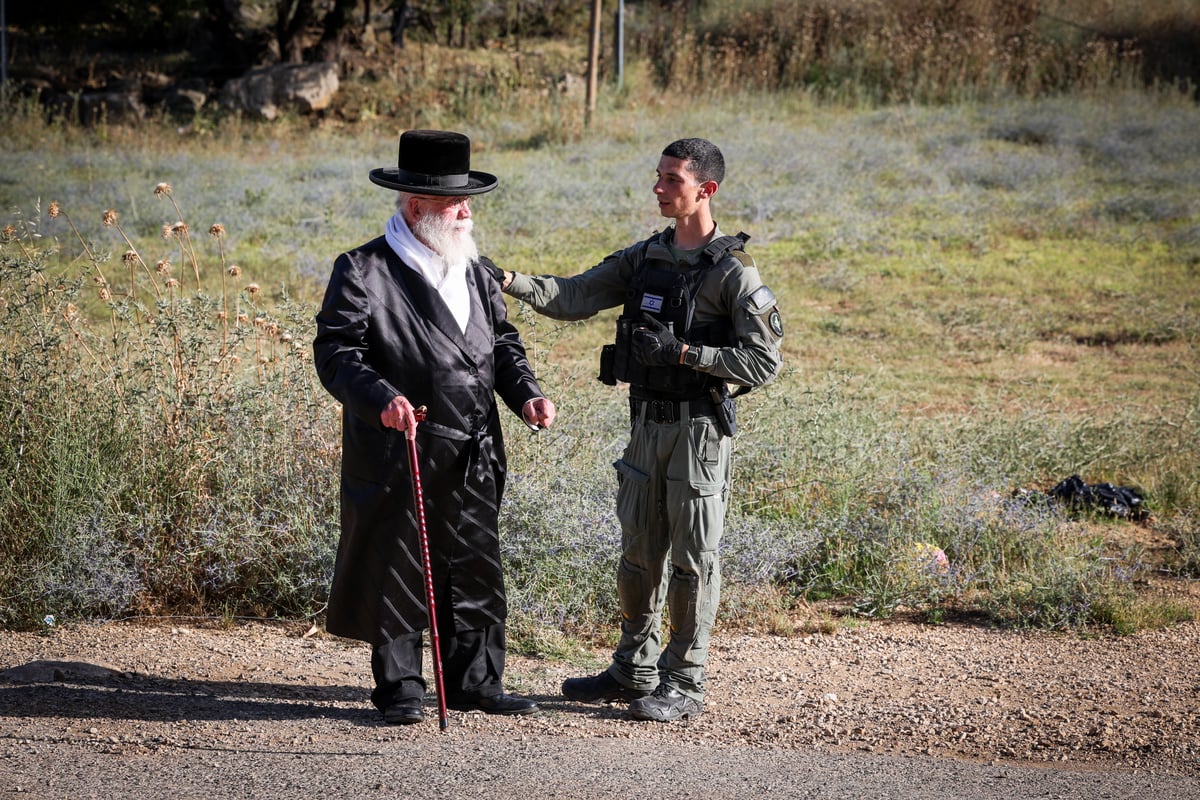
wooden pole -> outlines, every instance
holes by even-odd
[[[618,0],[615,25],[615,58],[616,64],[615,69],[616,75],[615,82],[618,89],[622,88],[623,84],[624,42],[624,0]]]
[[[7,38],[6,5],[5,0],[0,0],[0,106],[6,105],[7,101]]]
[[[589,126],[595,110],[598,76],[598,68],[602,4],[602,0],[593,0],[591,15],[591,31],[588,58],[588,70],[586,96],[585,127]]]

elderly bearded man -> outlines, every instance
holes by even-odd
[[[389,724],[409,724],[423,720],[422,631],[428,624],[420,544],[406,456],[406,432],[414,426],[427,513],[427,529],[447,706],[496,714],[528,714],[538,710],[533,701],[503,693],[506,604],[498,541],[498,510],[504,488],[506,461],[495,395],[534,429],[552,424],[556,409],[539,388],[501,294],[472,241],[471,198],[496,188],[495,176],[470,170],[470,141],[460,133],[410,130],[400,137],[398,167],[371,170],[370,181],[400,193],[383,235],[337,258],[316,323],[315,367],[324,386],[343,405],[343,447],[341,473],[341,533],[327,613],[327,629],[334,634],[369,642],[375,687],[370,698]],[[428,418],[418,424],[414,408],[426,406]]]

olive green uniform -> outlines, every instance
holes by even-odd
[[[702,395],[690,400],[657,402],[653,400],[631,402],[631,436],[622,458],[615,464],[618,474],[617,514],[622,526],[622,553],[616,586],[622,615],[622,635],[608,672],[623,686],[648,691],[663,681],[696,700],[703,700],[705,686],[704,663],[721,590],[718,552],[730,488],[731,437],[718,425],[712,401]],[[732,327],[733,346],[689,345],[688,366],[719,381],[753,388],[773,380],[780,369],[782,326],[773,294],[764,286],[752,259],[741,250],[724,254],[703,274],[695,290],[692,331],[717,321]],[[505,291],[551,317],[569,320],[587,318],[602,310],[625,304],[635,275],[644,262],[652,261],[657,267],[685,271],[707,267],[700,252],[678,253],[671,248],[673,228],[612,254],[590,270],[573,277],[515,275]],[[671,629],[666,649],[661,646],[660,623],[664,601],[669,609]],[[632,385],[631,398],[649,397],[638,385]],[[678,337],[688,343],[686,331]]]

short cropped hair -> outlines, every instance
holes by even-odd
[[[713,181],[719,184],[723,181],[725,172],[724,158],[719,148],[710,141],[700,138],[684,138],[671,143],[662,151],[662,155],[683,160],[699,182]]]

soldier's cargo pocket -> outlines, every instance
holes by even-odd
[[[649,528],[652,517],[653,502],[650,493],[650,478],[647,473],[630,464],[622,458],[612,464],[617,471],[618,481],[616,512],[619,520],[626,531],[646,532]]]
[[[723,481],[716,481],[691,479],[687,483],[687,487],[694,497],[710,497],[723,494],[725,485]]]
[[[712,551],[717,549],[723,532],[727,493],[725,482],[694,478],[686,480],[667,481],[667,502],[670,507],[677,508],[680,516],[679,527],[690,532],[691,540],[690,549],[694,552]]]

